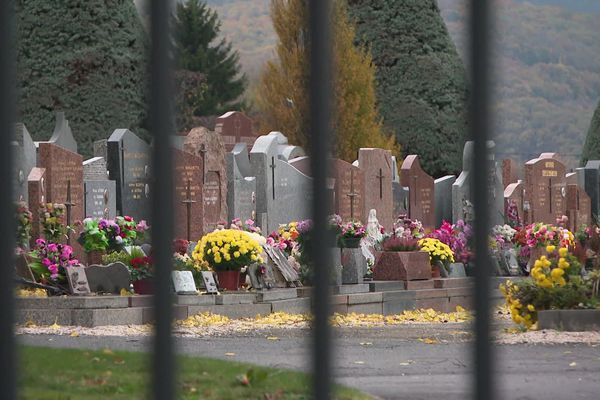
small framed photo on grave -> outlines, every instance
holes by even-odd
[[[69,284],[69,288],[72,294],[77,295],[86,295],[91,293],[84,266],[71,266],[69,267],[65,267],[67,278]]]
[[[203,271],[201,272],[207,294],[218,294],[218,288],[216,283],[212,272],[208,271]]]

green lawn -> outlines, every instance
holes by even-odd
[[[124,352],[53,349],[34,347],[20,347],[20,399],[37,400],[127,400],[148,398],[149,354]],[[189,357],[178,357],[178,383],[179,399],[256,399],[264,400],[309,399],[309,383],[306,375],[299,373],[282,370],[254,367],[240,363]],[[336,399],[352,400],[357,399],[371,399],[367,395],[345,388],[337,388]],[[250,383],[246,385],[242,384],[244,376],[249,378]]]

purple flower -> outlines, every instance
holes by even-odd
[[[49,243],[51,244],[48,244],[47,248],[49,252],[56,252],[58,251],[58,247],[57,244],[53,243]]]
[[[139,221],[136,227],[136,230],[139,232],[143,232],[149,229],[149,226],[148,226],[146,221],[144,220],[140,220],[142,221]]]
[[[40,248],[44,248],[46,245],[46,241],[40,238],[38,238],[35,243],[36,243],[36,246]]]

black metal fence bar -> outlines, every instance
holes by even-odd
[[[490,49],[490,6],[488,0],[471,0],[470,5],[470,50],[471,86],[470,123],[471,137],[474,141],[473,169],[474,173],[472,189],[475,216],[474,229],[476,262],[475,303],[476,317],[475,321],[474,368],[474,398],[480,400],[493,400],[495,394],[492,377],[493,354],[490,339],[490,299],[489,295],[490,285],[489,279],[491,267],[487,239],[489,234],[490,222],[488,179],[489,174],[487,141],[490,137],[490,87],[489,83]]]
[[[309,4],[310,68],[310,108],[311,157],[313,176],[313,201],[314,241],[312,258],[315,267],[313,301],[314,326],[313,335],[312,361],[313,397],[318,400],[325,400],[331,398],[331,334],[329,324],[330,307],[329,286],[331,265],[327,227],[327,218],[329,213],[326,186],[328,159],[331,137],[331,106],[332,102],[331,39],[330,15],[331,5],[330,0],[311,0]]]
[[[173,230],[172,154],[170,148],[170,135],[174,133],[173,115],[172,111],[171,50],[171,38],[169,29],[171,14],[171,0],[151,0],[151,93],[150,116],[151,129],[154,138],[152,172],[154,179],[151,189],[152,205],[152,243],[155,268],[155,278],[154,315],[156,323],[154,341],[152,389],[152,398],[159,400],[170,400],[175,398],[175,365],[171,333],[172,315],[170,276],[172,259],[171,246]]]
[[[15,100],[14,79],[15,73],[14,69],[15,61],[14,19],[13,15],[14,5],[12,1],[5,0],[0,2],[0,181],[4,186],[0,194],[0,256],[5,267],[13,264],[10,260],[14,259],[15,231],[14,208],[12,202],[12,143],[13,139]],[[16,356],[14,328],[15,303],[12,276],[0,278],[0,372],[0,398],[9,400],[16,399]]]

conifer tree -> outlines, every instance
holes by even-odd
[[[271,0],[271,15],[278,38],[276,49],[277,59],[267,63],[260,80],[255,101],[260,113],[261,132],[274,130],[282,131],[292,143],[300,145],[308,150],[310,137],[309,132],[308,92],[309,72],[308,13],[306,0]],[[335,97],[334,116],[334,129],[336,136],[333,148],[335,156],[350,161],[355,161],[359,147],[378,147],[390,149],[396,154],[399,150],[394,139],[383,134],[381,122],[375,103],[374,78],[375,72],[368,49],[354,46],[355,34],[354,27],[348,21],[346,3],[341,0],[335,0],[332,7],[334,75],[335,79],[333,85]]]
[[[582,164],[585,165],[588,160],[600,160],[600,101],[592,119],[590,126],[588,130],[582,154]]]
[[[232,45],[227,40],[218,38],[220,31],[221,23],[216,12],[210,9],[203,0],[188,0],[177,4],[174,33],[177,56],[177,66],[179,70],[201,73],[205,76],[205,85],[198,88],[201,93],[194,97],[203,99],[194,105],[194,115],[199,116],[217,115],[232,110],[239,110],[245,107],[241,97],[246,87],[246,77],[241,72],[238,53],[232,49]]]
[[[357,37],[360,43],[371,49],[376,70],[376,96],[385,127],[394,133],[405,154],[418,154],[424,169],[431,175],[440,176],[461,171],[463,145],[467,134],[467,85],[464,67],[441,16],[436,0],[348,0],[350,17],[357,23]]]
[[[128,128],[137,134],[148,137],[144,126],[147,103],[147,38],[133,2],[129,0],[102,1],[98,0],[74,1],[16,0],[17,33],[17,74],[19,90],[19,120],[25,123],[35,140],[49,140],[54,126],[55,111],[64,111],[78,143],[80,152],[85,156],[91,156],[93,141],[107,138],[115,128]]]

